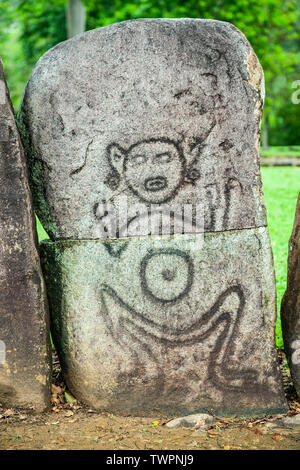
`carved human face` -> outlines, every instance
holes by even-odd
[[[123,169],[126,182],[128,186],[142,201],[154,203],[160,203],[168,201],[175,195],[183,181],[185,168],[185,163],[184,158],[176,144],[171,141],[154,140],[138,143],[129,148],[125,157]]]

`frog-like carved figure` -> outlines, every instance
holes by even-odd
[[[190,149],[183,152],[183,144],[167,138],[162,137],[142,140],[135,143],[127,149],[116,143],[109,144],[106,151],[110,169],[105,184],[114,192],[111,197],[95,204],[93,210],[101,231],[101,237],[120,237],[127,236],[128,227],[138,223],[138,219],[142,220],[149,217],[149,211],[151,206],[151,217],[157,209],[160,213],[163,207],[179,205],[179,212],[173,216],[181,218],[182,205],[191,203],[191,192],[188,185],[197,186],[198,198],[192,197],[197,205],[200,201],[204,217],[200,229],[194,213],[189,222],[194,231],[201,232],[203,223],[206,231],[214,231],[216,223],[216,211],[222,212],[220,223],[223,229],[227,228],[229,219],[236,216],[232,212],[232,208],[236,206],[236,202],[240,200],[243,189],[236,177],[230,172],[224,176],[224,181],[218,183],[214,180],[205,181],[205,177],[202,177],[201,185],[198,184],[201,178],[199,160],[201,152],[205,145],[200,141],[190,145]],[[115,229],[114,225],[116,218],[113,208],[117,207],[120,200],[125,194],[128,199],[128,207],[143,203],[143,211],[130,216],[124,225]],[[143,225],[143,235],[154,234]],[[165,216],[170,218],[170,213],[166,210]]]
[[[145,204],[145,214],[139,213],[138,217],[148,217],[148,209],[152,204],[152,215],[155,205],[165,204],[174,199],[178,192],[187,184],[195,185],[196,181],[200,178],[200,174],[195,165],[199,149],[195,148],[192,160],[188,165],[181,146],[177,142],[166,138],[153,138],[138,142],[126,149],[115,143],[110,144],[107,148],[107,155],[111,171],[106,180],[106,184],[115,191],[121,186],[120,190],[111,199],[95,204],[94,213],[98,221],[105,226],[103,232],[109,232],[106,226],[110,222],[108,205],[114,205],[120,192],[122,195],[125,187],[129,200],[129,204],[138,202]],[[127,221],[125,231],[132,222],[137,222],[135,215]],[[117,232],[117,237],[122,237],[124,232],[122,226]]]
[[[172,309],[177,302],[185,299],[184,308],[188,318],[197,318],[189,324],[179,327],[175,317],[173,323],[159,320],[149,316],[149,312],[143,312],[137,307],[123,300],[117,288],[113,288],[103,282],[100,287],[101,309],[100,313],[109,334],[118,345],[120,351],[125,349],[134,357],[135,365],[133,369],[144,367],[144,375],[147,376],[146,363],[151,364],[148,369],[153,377],[160,377],[161,382],[165,376],[159,351],[164,347],[169,350],[196,344],[201,347],[201,343],[215,334],[214,345],[210,350],[207,373],[210,382],[221,390],[242,391],[246,385],[248,390],[258,388],[257,371],[243,368],[233,360],[235,351],[234,342],[245,305],[245,297],[242,287],[238,284],[230,286],[215,299],[207,310],[194,316],[191,311],[190,296],[194,281],[194,264],[188,252],[176,249],[152,249],[141,260],[139,276],[144,305],[149,305],[149,310],[159,307],[166,317],[168,309]],[[139,348],[134,349],[132,344],[138,344]]]

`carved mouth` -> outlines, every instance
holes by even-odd
[[[157,177],[155,177],[147,178],[144,183],[145,189],[152,192],[159,191],[167,187],[167,180],[165,177],[159,176]]]

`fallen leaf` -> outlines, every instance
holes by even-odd
[[[240,450],[241,448],[242,447],[232,446],[224,446],[223,449],[226,450],[234,450],[232,449]]]
[[[10,409],[6,410],[3,414],[4,417],[9,417],[14,415],[14,411]]]
[[[202,420],[200,421],[196,424],[194,429],[198,431],[207,431],[210,427],[209,425],[205,424],[205,420]]]
[[[272,437],[271,435],[272,439],[273,439],[277,441],[283,440],[285,438],[283,437],[282,436],[278,434],[274,434]]]
[[[53,394],[57,394],[58,395],[62,394],[63,391],[61,387],[59,386],[57,386],[53,384],[51,386],[51,390]]]
[[[210,430],[208,433],[208,434],[213,436],[214,437],[218,435],[219,435],[218,430]]]
[[[196,423],[195,428],[203,427],[205,425],[206,421],[204,420],[200,420]]]
[[[68,410],[64,415],[65,417],[69,417],[74,415],[74,412],[70,410]]]
[[[70,394],[66,392],[64,392],[64,396],[67,403],[71,405],[75,405],[77,402],[77,400]]]
[[[56,394],[52,394],[50,400],[52,404],[56,405],[60,403],[60,400]]]
[[[261,435],[263,434],[262,431],[257,428],[254,428],[253,430],[256,434]]]
[[[27,417],[27,415],[19,415],[19,419],[21,420],[25,420]]]

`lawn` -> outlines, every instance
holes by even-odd
[[[279,313],[281,300],[286,287],[288,246],[288,242],[292,229],[295,211],[297,197],[300,190],[300,167],[263,167],[262,171],[263,185],[268,218],[268,222],[274,258],[276,276],[278,316],[276,328],[276,340],[278,348],[283,348]],[[39,221],[37,221],[38,236],[40,241],[48,237]]]
[[[267,210],[268,224],[274,256],[274,260],[276,276],[277,294],[277,301],[278,315],[276,329],[276,341],[279,348],[283,347],[279,313],[281,300],[286,287],[288,247],[288,242],[291,234],[294,218],[297,198],[300,190],[300,167],[263,167],[262,172],[263,186],[266,206]]]

